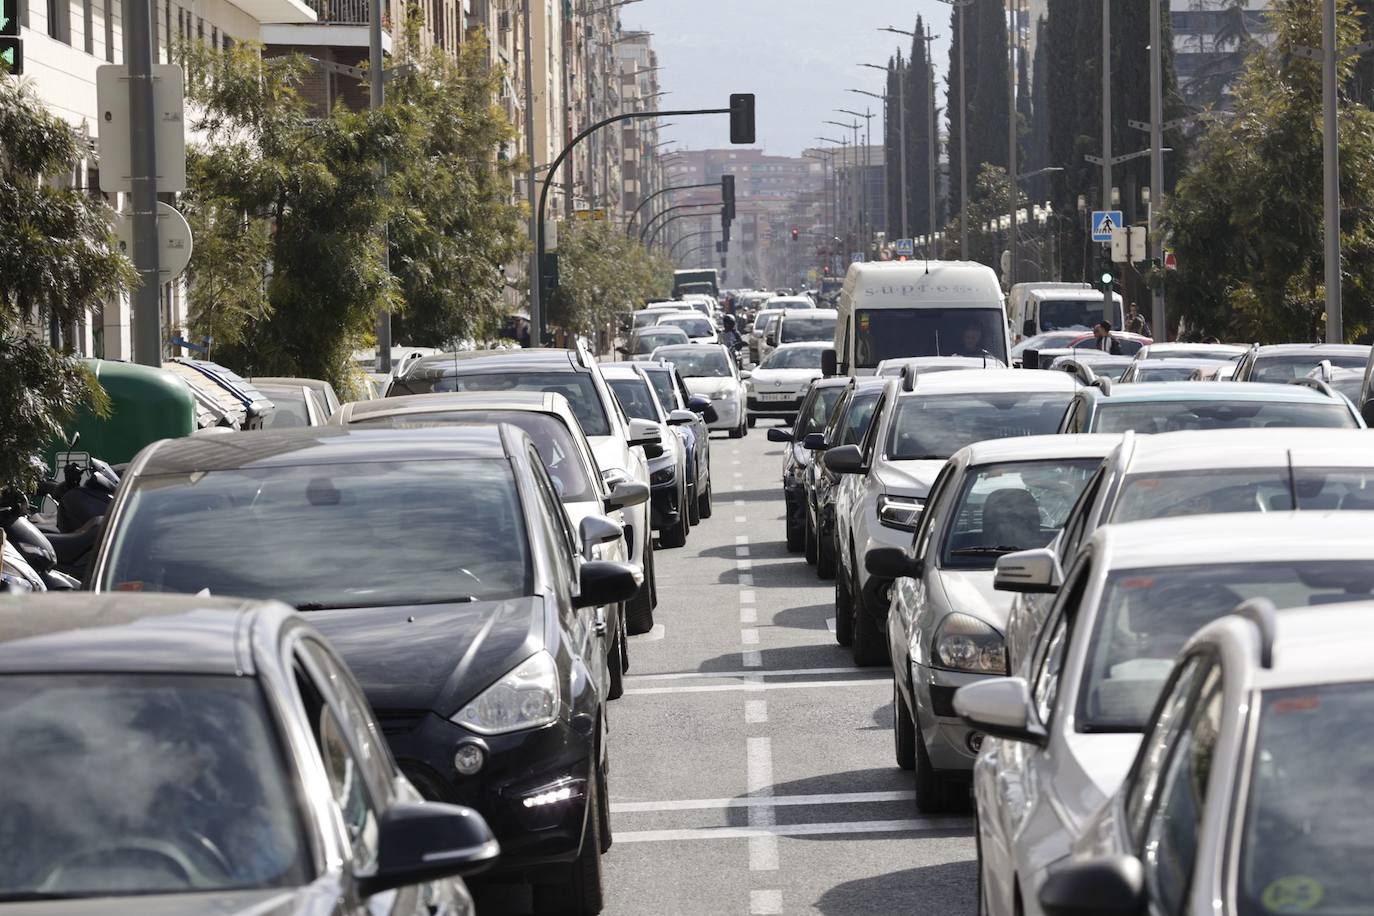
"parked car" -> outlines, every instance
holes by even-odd
[[[1069,916],[1087,907],[1101,913],[1347,913],[1366,908],[1374,888],[1371,870],[1370,803],[1367,742],[1374,708],[1374,685],[1368,660],[1374,653],[1374,607],[1368,601],[1275,612],[1273,602],[1261,598],[1245,602],[1233,614],[1204,628],[1186,645],[1167,682],[1128,778],[1088,826],[1074,860],[1052,874],[1041,889],[1039,903],[1048,916]]]
[[[835,409],[851,380],[846,376],[817,380],[810,385],[800,407],[795,424],[791,427],[775,427],[768,430],[767,440],[786,444],[782,478],[785,507],[785,531],[787,550],[795,552],[803,549],[808,522],[811,473],[819,449],[812,448],[823,443],[825,430]]]
[[[1367,345],[1341,344],[1303,344],[1291,343],[1272,345],[1253,344],[1239,360],[1233,378],[1236,382],[1261,382],[1284,383],[1303,378],[1323,361],[1329,362],[1332,367],[1364,369],[1370,360],[1371,347]]]
[[[887,616],[892,578],[870,574],[862,558],[877,547],[909,547],[920,520],[932,484],[950,457],[963,447],[982,440],[1042,435],[1055,432],[1059,417],[1080,383],[1066,373],[1028,372],[1006,369],[924,375],[909,367],[900,382],[891,380],[874,414],[874,421],[861,443],[828,449],[823,460],[828,468],[843,476],[835,499],[836,597],[836,633],[850,642],[857,665],[887,665]]]
[[[1059,431],[1071,433],[1095,432],[1120,433],[1130,430],[1139,433],[1160,433],[1185,430],[1277,428],[1288,427],[1317,428],[1363,428],[1364,423],[1349,401],[1319,383],[1272,384],[1264,385],[1223,382],[1206,385],[1181,385],[1149,382],[1114,386],[1105,380],[1080,388],[1065,413]]]
[[[658,348],[653,353],[651,359],[671,362],[691,393],[709,398],[717,417],[708,423],[710,430],[726,430],[732,438],[743,438],[747,433],[745,407],[744,382],[752,376],[748,370],[740,370],[727,348],[718,344],[714,345],[677,345]]]
[[[1158,342],[1143,347],[1135,353],[1134,358],[1141,360],[1164,359],[1176,358],[1218,360],[1229,362],[1237,362],[1249,350],[1246,346],[1234,344],[1218,344],[1175,342]]]
[[[612,489],[624,479],[650,486],[647,457],[662,447],[656,426],[627,418],[602,378],[594,357],[584,345],[571,350],[541,349],[475,351],[429,357],[417,361],[395,379],[388,391],[389,396],[451,391],[511,391],[528,390],[559,393],[567,398],[595,454],[603,478]],[[626,611],[631,633],[652,627],[656,595],[652,535],[647,504],[627,505],[625,538],[630,550],[630,561],[644,571],[645,582],[641,592],[630,601]]]
[[[511,423],[532,439],[576,532],[587,517],[607,516],[623,527],[626,509],[647,502],[649,489],[636,481],[622,480],[611,486],[601,477],[592,448],[565,397],[556,393],[508,391],[504,392],[462,392],[406,396],[345,404],[335,416],[333,424],[353,429],[405,429],[435,426]],[[608,699],[617,699],[623,694],[623,674],[628,668],[627,632],[647,632],[653,620],[632,619],[623,604],[598,608],[598,625],[607,629]],[[596,559],[629,561],[629,550],[624,537],[597,545],[579,545],[583,555]]]
[[[751,377],[745,385],[748,426],[753,427],[759,419],[777,419],[789,423],[794,421],[810,384],[821,377],[821,355],[833,345],[828,340],[821,342],[779,344],[751,373]]]
[[[252,437],[249,449],[240,435],[159,443],[140,453],[117,497],[92,574],[93,590],[238,594],[251,598],[278,597],[299,609],[330,639],[359,679],[401,770],[428,800],[468,804],[481,812],[503,845],[502,870],[532,882],[540,907],[594,914],[602,908],[600,855],[609,844],[605,702],[608,692],[605,634],[594,609],[627,600],[638,591],[643,576],[633,565],[588,559],[579,549],[621,537],[621,527],[605,517],[587,517],[575,535],[533,441],[511,425],[431,429],[267,431]]]
[[[977,442],[956,452],[939,473],[910,547],[885,547],[869,551],[864,561],[871,574],[893,584],[884,637],[892,661],[895,747],[898,766],[915,771],[917,810],[932,813],[962,808],[967,800],[969,775],[981,738],[955,719],[951,699],[960,686],[1008,673],[1004,638],[1010,596],[993,592],[994,564],[1001,555],[1050,543],[1082,490],[1118,437],[1049,435]]]
[[[713,511],[713,496],[708,419],[714,419],[716,415],[710,399],[690,392],[671,363],[664,361],[646,361],[640,364],[660,400],[670,410],[691,410],[695,416],[694,422],[677,427],[689,438],[688,454],[690,463],[689,480],[696,506],[694,518],[710,518]]]
[[[1189,357],[1158,357],[1144,360],[1134,358],[1131,363],[1117,379],[1119,383],[1190,381],[1197,370],[1218,370],[1232,366],[1232,361]]]
[[[270,382],[259,379],[253,379],[254,386],[275,405],[275,409],[265,417],[261,429],[280,429],[322,426],[328,422],[330,412],[318,392],[296,380],[289,380],[281,382]]]
[[[1078,350],[1069,355],[1063,355],[1052,358],[1047,368],[1051,370],[1068,372],[1084,379],[1103,377],[1115,382],[1119,381],[1122,375],[1132,364],[1133,358],[1120,355],[1115,355],[1092,350]]]
[[[602,373],[625,413],[631,418],[654,423],[659,430],[665,453],[649,461],[651,500],[650,525],[659,533],[660,546],[673,548],[685,546],[691,525],[693,498],[688,483],[689,458],[685,435],[679,432],[677,427],[695,422],[697,416],[690,411],[676,411],[671,414],[664,410],[647,378],[634,368],[603,366]]]
[[[1018,554],[998,562],[998,589],[1057,592],[1054,606],[1026,664],[1010,678],[985,680],[954,695],[954,705],[969,727],[987,735],[973,775],[979,813],[980,869],[988,914],[1038,913],[1037,895],[1049,871],[1069,855],[1095,813],[1118,788],[1130,765],[1174,658],[1194,631],[1227,614],[1243,599],[1273,595],[1292,606],[1374,597],[1374,580],[1366,560],[1374,546],[1374,513],[1270,512],[1247,519],[1242,529],[1215,515],[1167,519],[1101,528],[1063,572],[1047,550]],[[1020,725],[1004,729],[993,721]]]
[[[468,808],[423,800],[384,750],[382,733],[352,675],[328,642],[291,609],[278,603],[184,596],[69,594],[0,599],[0,804],[10,841],[0,868],[0,908],[8,912],[82,914],[185,913],[380,916],[421,916],[438,912],[471,916],[474,905],[460,877],[493,864],[500,849],[480,815]]]
[[[837,401],[822,435],[803,445],[818,454],[808,470],[808,491],[811,499],[807,505],[803,545],[805,560],[815,566],[820,578],[833,578],[836,570],[836,497],[843,478],[825,464],[822,453],[828,449],[861,443],[870,427],[875,409],[886,386],[886,380],[869,377],[847,378],[847,387]],[[849,645],[847,631],[839,630],[837,624],[836,635],[841,645]],[[837,601],[840,594],[837,581]]]

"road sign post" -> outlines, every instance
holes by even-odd
[[[157,202],[158,262],[160,281],[165,283],[175,279],[186,269],[192,253],[193,245],[190,227],[182,214],[169,204]],[[115,214],[114,230],[121,252],[131,256],[133,249],[133,223],[127,212],[119,212]]]

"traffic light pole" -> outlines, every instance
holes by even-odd
[[[1344,343],[1342,306],[1338,124],[1338,90],[1337,64],[1339,55],[1336,0],[1323,0],[1322,21],[1323,44],[1321,66],[1323,90],[1323,164],[1324,220],[1326,333],[1327,343]]]
[[[1151,191],[1148,229],[1152,257],[1161,272],[1163,267],[1164,249],[1162,237],[1158,230],[1157,212],[1162,209],[1164,184],[1162,139],[1163,127],[1162,82],[1162,43],[1161,0],[1151,0],[1150,42],[1151,46],[1150,66],[1151,92],[1150,104],[1151,116]],[[1168,341],[1162,273],[1153,287],[1151,316],[1153,336]]]
[[[1111,211],[1112,140],[1111,65],[1111,43],[1110,20],[1111,0],[1102,0],[1102,53],[1101,60],[1102,82],[1102,210]],[[1113,318],[1113,292],[1111,283],[1104,283],[1103,321],[1111,322]]]
[[[651,248],[657,237],[658,232],[671,222],[689,214],[682,214],[663,220],[668,214],[687,209],[718,206],[718,201],[677,205],[666,208],[646,223],[640,234],[640,241]]]

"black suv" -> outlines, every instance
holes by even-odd
[[[502,871],[519,870],[557,912],[597,913],[601,906],[600,852],[609,845],[604,700],[605,630],[596,626],[595,607],[624,601],[640,586],[640,572],[628,564],[581,559],[571,526],[532,441],[514,426],[504,424],[415,430],[301,430],[157,442],[134,458],[117,496],[92,574],[95,590],[235,594],[250,598],[276,597],[298,608],[336,646],[363,686],[400,768],[427,799],[469,805],[482,812],[503,846]],[[621,536],[617,524],[591,515],[580,524],[583,543],[602,543]]]

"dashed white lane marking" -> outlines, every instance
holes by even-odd
[[[767,835],[782,837],[886,833],[905,833],[923,831],[971,829],[973,819],[966,817],[946,818],[899,819],[893,820],[776,825],[770,828],[748,827],[714,827],[635,831],[615,831],[615,842],[620,843],[739,839]]]
[[[767,890],[750,890],[750,916],[776,916],[783,913],[782,894],[780,890],[771,889]]]
[[[867,686],[890,686],[891,678],[879,680],[875,679],[795,682],[776,684],[741,684],[642,688],[626,689],[624,695],[658,695],[717,692],[764,689],[769,690],[796,689],[808,689],[817,690],[825,688]],[[750,650],[742,653],[745,665],[750,666],[751,656],[758,656],[758,651]],[[760,657],[757,664],[761,664]]]
[[[746,556],[737,556],[736,565],[738,570],[752,570],[752,561]],[[736,548],[738,553],[740,548]],[[747,551],[747,548],[743,548]]]
[[[748,573],[742,573],[738,575],[738,585],[742,587],[751,587],[754,585],[752,574]]]
[[[745,500],[741,499],[734,500],[734,505],[738,507],[742,507],[746,504]]]
[[[743,604],[740,610],[740,620],[741,624],[752,624],[757,622],[757,610],[753,605],[747,604]]]
[[[739,599],[742,604],[751,604],[755,602],[756,596],[752,590],[742,590],[739,594]]]
[[[733,473],[733,477],[736,478],[742,478],[743,476],[742,472],[738,471],[734,471]]]
[[[764,806],[783,807],[802,807],[897,802],[913,800],[916,794],[911,790],[895,790],[851,793],[788,795],[765,797],[743,797],[669,800],[657,802],[624,802],[611,804],[612,813],[650,813],[695,810],[722,810]],[[765,700],[746,701],[746,709],[753,704],[765,705]]]
[[[757,628],[746,628],[741,631],[741,642],[745,645],[757,645],[759,641],[759,634]]]
[[[836,675],[842,674],[855,675],[863,675],[867,673],[864,669],[849,667],[835,668],[806,668],[769,670],[758,672],[748,672],[748,676],[777,677]],[[738,675],[744,672],[712,672],[694,671],[637,675],[630,675],[625,678],[627,684],[635,682],[686,679],[702,679],[727,678]]]
[[[635,635],[631,635],[627,638],[633,641],[658,641],[664,639],[666,632],[665,624],[659,623],[654,625],[648,633]]]
[[[741,652],[742,665],[746,667],[762,667],[762,658],[760,650],[745,650]],[[676,690],[680,688],[645,688],[649,690]],[[755,690],[763,686],[761,681],[754,688]]]
[[[746,789],[751,798],[757,800],[771,800],[773,793],[773,771],[771,747],[771,739],[764,737],[751,737],[747,739],[746,762]],[[749,839],[749,859],[751,871],[769,871],[778,869],[778,846],[776,836],[764,834]],[[772,805],[762,806],[751,806],[747,811],[747,822],[750,827],[767,829],[776,825],[776,811]]]
[[[826,620],[827,627],[832,634],[834,634],[836,630],[836,619],[832,617]]]
[[[745,715],[746,723],[751,724],[759,724],[766,723],[768,719],[767,703],[763,700],[748,700],[745,704]]]
[[[736,546],[736,554],[737,558],[747,559],[749,556],[749,546],[746,544]]]
[[[747,523],[747,517],[743,515],[737,515],[733,518],[736,523]]]
[[[736,545],[747,545],[749,542],[749,535],[736,535],[735,539]]]

